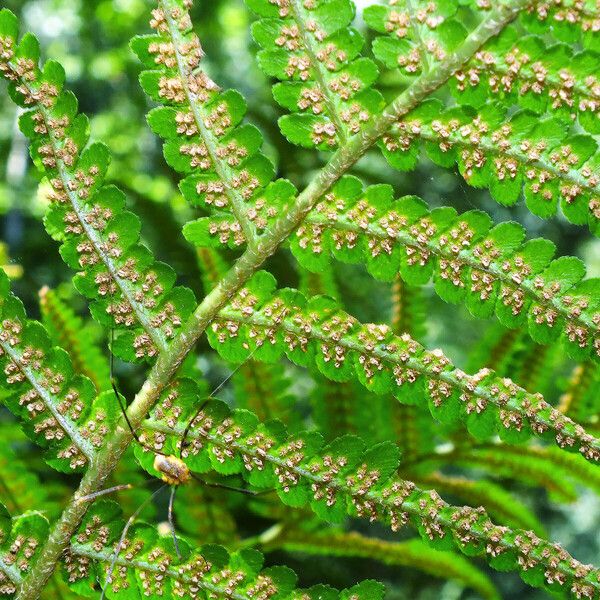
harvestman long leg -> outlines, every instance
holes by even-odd
[[[140,506],[129,518],[122,532],[118,543],[115,549],[106,578],[105,583],[102,589],[100,600],[104,600],[107,587],[111,582],[113,572],[119,555],[123,548],[128,531],[139,515],[142,511],[161,491],[168,486],[164,484],[159,488],[148,498],[143,502]]]

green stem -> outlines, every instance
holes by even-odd
[[[532,0],[509,0],[507,3],[491,11],[485,20],[471,34],[457,51],[440,64],[436,70],[420,78],[387,107],[383,114],[369,127],[336,152],[328,163],[298,197],[294,205],[289,208],[260,239],[254,246],[250,246],[220,282],[203,300],[167,352],[161,352],[146,381],[127,412],[135,428],[157,401],[162,391],[199,338],[218,313],[262,264],[300,224],[306,215],[331,186],[384,134],[396,120],[418,106],[426,97],[439,88],[474,55],[479,48],[516,18],[519,12],[529,4]],[[34,567],[24,583],[18,596],[18,600],[36,600],[39,596],[87,509],[89,502],[83,502],[79,499],[102,488],[132,439],[131,433],[121,425],[107,445],[93,462],[83,478],[79,487],[54,527]]]

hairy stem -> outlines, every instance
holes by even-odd
[[[396,120],[418,106],[425,98],[444,84],[454,72],[465,64],[485,42],[502,30],[532,0],[510,0],[489,13],[487,17],[471,34],[460,47],[434,70],[419,79],[391,103],[374,123],[339,149],[306,189],[298,197],[296,201],[253,246],[249,247],[221,281],[203,300],[167,352],[161,353],[144,384],[128,411],[130,420],[135,428],[157,401],[160,394],[211,321],[260,266],[297,227],[319,199],[390,127]],[[54,570],[56,563],[69,544],[71,537],[90,503],[79,500],[100,489],[113,471],[120,457],[132,440],[132,435],[127,429],[119,427],[105,448],[96,458],[82,480],[80,486],[51,532],[50,536],[30,574],[25,581],[18,596],[19,600],[36,600]]]

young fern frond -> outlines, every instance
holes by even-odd
[[[588,361],[575,367],[570,377],[566,390],[560,399],[559,410],[565,414],[583,423],[588,422],[597,423],[600,412],[600,398],[598,392],[600,388],[600,367],[596,362]]]
[[[392,542],[364,536],[356,532],[349,533],[330,531],[323,533],[315,533],[294,528],[286,528],[279,536],[265,546],[265,550],[279,549],[310,554],[329,555],[344,557],[358,557],[371,560],[375,560],[394,567],[400,566],[418,569],[432,576],[454,581],[477,592],[484,598],[490,600],[501,600],[494,585],[487,576],[459,554],[435,550],[419,539],[413,539],[401,542]]]
[[[472,435],[483,440],[497,432],[506,441],[526,441],[532,434],[552,439],[561,447],[579,452],[592,462],[600,461],[600,442],[549,404],[538,394],[528,393],[508,379],[502,379],[486,368],[471,376],[454,367],[441,350],[428,351],[407,335],[396,337],[387,325],[363,325],[340,309],[332,299],[315,297],[305,302],[297,292],[284,291],[274,295],[275,281],[268,272],[259,272],[212,324],[208,337],[212,346],[226,359],[240,361],[247,356],[250,348],[257,348],[253,355],[256,360],[274,361],[286,354],[289,359],[302,366],[315,364],[325,376],[336,381],[346,381],[355,378],[370,390],[378,394],[391,393],[401,403],[428,407],[435,419],[450,424],[464,422]]]
[[[262,18],[252,28],[253,37],[262,48],[258,55],[259,65],[266,74],[282,81],[273,87],[274,99],[291,114],[280,117],[279,124],[282,133],[290,142],[305,147],[332,150],[346,143],[349,138],[360,133],[382,109],[385,103],[380,93],[371,87],[378,78],[379,72],[373,61],[365,57],[358,58],[364,42],[360,32],[349,26],[355,15],[355,6],[350,0],[316,1],[289,0],[274,2],[267,0],[246,0],[247,6]]]
[[[320,518],[337,523],[349,514],[388,524],[394,532],[410,521],[425,540],[444,550],[457,548],[469,556],[484,556],[491,566],[503,570],[517,570],[529,584],[550,589],[560,594],[597,594],[600,589],[600,572],[579,563],[560,547],[541,540],[532,531],[514,530],[492,524],[483,508],[457,507],[446,504],[435,491],[424,491],[395,475],[400,462],[396,446],[388,442],[367,448],[359,438],[348,436],[336,439],[325,447],[320,435],[310,432],[289,436],[279,422],[263,423],[246,411],[232,411],[222,402],[211,402],[199,413],[189,434],[191,445],[183,450],[191,469],[203,472],[212,469],[227,475],[239,472],[251,485],[265,489],[275,489],[281,501],[294,507],[309,506]],[[165,452],[176,452],[183,431],[182,427],[171,427],[152,417],[143,423],[148,440]],[[195,403],[192,387],[188,385],[184,393],[165,395],[166,404],[156,407],[163,413],[190,413]]]
[[[509,478],[546,489],[552,497],[562,502],[573,502],[577,497],[575,485],[588,488],[600,495],[600,475],[597,470],[581,457],[563,452],[554,447],[524,446],[513,446],[505,444],[484,444],[456,448],[448,452],[432,453],[415,459],[409,468],[429,469],[451,464],[488,471],[495,476]]]
[[[183,561],[177,561],[171,539],[158,537],[155,529],[141,524],[130,529],[125,550],[119,555],[110,581],[105,582],[106,571],[113,557],[114,547],[123,526],[118,505],[108,502],[97,502],[90,510],[71,543],[65,562],[66,571],[70,586],[75,591],[88,589],[94,586],[98,576],[114,594],[125,593],[132,587],[146,596],[199,598],[212,597],[225,597],[237,600],[255,600],[259,598],[289,600],[318,599],[317,590],[296,590],[296,575],[288,568],[279,566],[263,568],[263,558],[259,551],[248,549],[230,554],[222,546],[206,545],[192,551],[183,540],[179,542],[184,552]],[[343,592],[331,591],[331,600],[379,600],[383,598],[384,587],[375,581],[365,581]]]
[[[43,287],[39,292],[42,320],[52,340],[54,345],[58,345],[68,350],[76,372],[85,375],[93,382],[96,390],[101,391],[109,390],[111,386],[109,368],[107,359],[91,338],[84,325],[83,321],[61,297],[58,292],[47,287]]]
[[[110,394],[96,396],[97,392],[92,382],[84,376],[75,374],[69,355],[61,348],[52,346],[48,333],[39,322],[27,319],[23,305],[10,291],[8,278],[2,270],[0,274],[0,360],[6,392],[4,402],[16,416],[22,420],[22,426],[29,437],[38,444],[47,449],[47,462],[60,471],[69,472],[80,469],[94,460],[98,451],[104,444],[117,417],[117,412]]]
[[[62,243],[60,254],[68,265],[79,272],[74,281],[76,288],[91,301],[91,313],[101,324],[120,332],[113,349],[125,361],[154,357],[159,352],[167,349],[181,324],[190,314],[195,304],[194,296],[189,289],[174,287],[176,274],[170,267],[155,260],[147,249],[139,244],[140,221],[137,217],[124,209],[126,197],[115,187],[104,183],[110,157],[108,149],[102,144],[95,143],[86,147],[89,135],[89,123],[85,116],[77,113],[77,100],[73,94],[63,89],[65,76],[62,66],[54,61],[47,61],[42,70],[39,66],[39,43],[33,35],[26,33],[17,44],[18,20],[9,10],[0,11],[0,35],[3,51],[0,61],[0,72],[10,83],[10,93],[16,103],[27,109],[20,118],[20,128],[31,141],[31,154],[35,163],[48,178],[51,186],[49,197],[51,204],[45,219],[46,228],[51,236]]]

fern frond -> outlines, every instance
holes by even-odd
[[[266,420],[278,418],[290,425],[288,421],[295,418],[291,413],[296,400],[290,390],[290,380],[285,374],[281,365],[260,363],[256,361],[248,361],[241,367],[233,377],[236,405],[241,408],[246,408],[257,414],[261,420]]]
[[[113,594],[137,588],[146,596],[173,597],[224,597],[239,600],[253,600],[267,598],[297,600],[314,598],[310,590],[296,590],[296,575],[288,568],[279,566],[263,568],[263,558],[259,551],[246,549],[231,555],[221,546],[207,545],[193,551],[181,540],[184,558],[178,562],[171,538],[158,538],[155,529],[143,525],[133,526],[128,534],[126,546],[117,559],[116,566],[110,581],[106,583],[106,572],[114,554],[114,548],[123,527],[118,506],[113,503],[97,502],[88,512],[84,521],[71,543],[70,549],[65,558],[66,573],[71,589],[76,591],[94,588],[98,576]],[[349,589],[332,595],[332,600],[377,600],[383,598],[384,586],[373,581],[365,581]]]
[[[125,197],[115,186],[103,185],[110,157],[108,149],[98,142],[88,146],[89,125],[86,116],[77,113],[77,100],[73,94],[63,89],[65,77],[63,68],[56,61],[47,61],[42,71],[39,66],[39,44],[35,36],[26,33],[17,44],[18,20],[9,10],[0,11],[0,38],[3,50],[0,60],[0,74],[9,81],[10,94],[14,101],[28,110],[21,117],[19,123],[24,134],[31,139],[31,152],[34,162],[47,177],[52,188],[49,197],[51,204],[45,219],[46,228],[51,236],[62,243],[61,256],[70,267],[80,272],[75,278],[75,288],[92,301],[91,310],[95,319],[108,328],[113,328],[120,333],[113,350],[125,361],[153,357],[161,350],[166,350],[180,325],[189,316],[195,305],[195,299],[190,289],[174,287],[176,274],[169,266],[155,261],[150,252],[139,244],[140,221],[136,216],[124,210]]]
[[[408,285],[423,285],[433,277],[435,291],[445,301],[453,303],[464,302],[474,316],[487,317],[495,313],[501,323],[510,328],[527,326],[531,336],[538,343],[547,344],[560,337],[570,355],[579,359],[592,355],[600,357],[600,330],[599,279],[585,279],[585,265],[575,257],[554,258],[555,245],[541,238],[525,241],[525,229],[515,222],[504,222],[493,227],[490,218],[481,211],[470,211],[458,216],[452,208],[428,209],[424,202],[412,195],[394,201],[392,187],[385,185],[370,186],[364,191],[360,180],[345,176],[332,189],[298,229],[291,243],[293,253],[306,269],[317,271],[333,257],[344,262],[364,262],[372,276],[391,282],[399,274]]]
[[[261,18],[252,27],[253,38],[263,48],[258,55],[259,65],[266,74],[283,82],[273,86],[274,99],[291,114],[280,118],[279,125],[283,134],[290,142],[306,147],[330,150],[346,143],[349,138],[360,133],[382,109],[385,103],[380,93],[371,87],[378,78],[378,69],[371,59],[359,57],[364,41],[360,33],[349,25],[355,17],[355,4],[349,0],[318,0],[310,2],[295,0],[274,3],[269,0],[246,0],[246,4]]]
[[[216,249],[205,247],[199,247],[197,250],[198,263],[201,273],[203,288],[206,294],[215,287],[226,272],[228,268],[227,262]]]
[[[190,432],[190,446],[183,449],[187,464],[201,473],[211,469],[225,475],[240,473],[251,485],[265,489],[275,489],[282,502],[294,507],[309,506],[321,519],[337,523],[349,514],[388,524],[394,532],[410,521],[418,530],[423,539],[444,550],[457,548],[468,555],[484,556],[492,567],[504,570],[518,570],[526,582],[564,595],[581,593],[596,594],[600,591],[600,571],[580,564],[561,548],[540,539],[532,531],[514,530],[494,525],[482,508],[454,507],[443,501],[435,491],[422,491],[412,483],[394,475],[399,466],[399,453],[394,444],[388,442],[367,448],[359,438],[348,436],[336,439],[326,446],[317,433],[303,433],[289,437],[280,423],[263,423],[246,411],[231,411],[223,402],[210,402],[199,414]],[[143,424],[148,441],[167,453],[176,452],[184,427],[177,425],[173,427],[152,417]],[[175,410],[181,415],[190,414],[198,399],[190,385],[186,394],[165,393],[166,405],[158,405],[159,412]]]
[[[391,393],[401,403],[427,407],[436,419],[448,424],[465,423],[470,433],[478,439],[485,439],[496,432],[509,441],[526,440],[533,434],[554,440],[559,446],[579,452],[592,462],[600,460],[600,442],[575,423],[544,401],[540,395],[528,393],[508,379],[501,379],[486,368],[471,376],[454,367],[441,350],[427,351],[408,335],[394,336],[390,328],[384,325],[363,325],[340,309],[332,299],[315,297],[306,302],[297,293],[289,290],[276,294],[274,277],[265,272],[259,272],[212,324],[208,337],[211,344],[225,359],[240,362],[255,348],[254,359],[271,362],[286,354],[291,361],[303,366],[315,364],[325,376],[335,381],[346,381],[356,378],[368,389],[378,394]]]
[[[220,241],[234,247],[242,245],[248,239],[252,244],[285,205],[295,197],[295,189],[289,182],[279,181],[273,184],[274,166],[261,152],[262,136],[258,129],[249,124],[240,124],[246,112],[245,100],[234,89],[222,92],[200,67],[202,52],[199,39],[193,31],[187,4],[184,0],[160,0],[150,25],[157,33],[132,39],[132,47],[145,66],[153,70],[143,72],[140,80],[143,88],[152,99],[167,106],[155,108],[148,114],[148,122],[154,132],[165,139],[164,154],[170,166],[187,176],[181,183],[182,194],[194,206],[200,206],[217,214],[187,224],[183,230],[186,237],[218,233]],[[223,219],[224,210],[234,217],[234,225]]]
[[[0,270],[0,361],[6,393],[3,401],[13,413],[22,420],[22,425],[28,436],[38,444],[48,449],[47,462],[58,470],[69,472],[79,469],[93,460],[97,451],[103,444],[117,416],[113,397],[109,394],[103,394],[97,397],[93,383],[86,377],[75,374],[69,355],[61,348],[52,346],[48,333],[39,322],[27,319],[23,305],[9,290],[8,277]]]
[[[373,54],[387,67],[393,69],[398,68],[404,76],[413,76],[428,72],[454,51],[467,36],[467,31],[456,17],[458,2],[445,1],[433,3],[426,0],[388,0],[384,5],[375,3],[364,10],[364,18],[367,25],[375,31],[385,35],[377,36],[373,43]],[[467,3],[476,6],[473,2]]]
[[[435,550],[419,539],[413,539],[401,542],[393,542],[367,537],[355,532],[338,532],[314,533],[298,529],[286,528],[274,543],[265,545],[265,550],[282,548],[289,551],[331,556],[350,557],[358,557],[378,561],[391,566],[401,566],[420,570],[432,576],[447,580],[452,580],[479,593],[482,597],[491,600],[501,600],[494,585],[484,573],[472,565],[468,560],[457,554]]]
[[[12,518],[4,505],[0,504],[0,592],[3,597],[11,598],[16,594],[23,580],[27,575],[38,556],[44,542],[47,537],[49,525],[47,519],[38,513],[32,512]]]
[[[309,297],[315,295],[325,295],[337,299],[341,299],[341,295],[333,266],[332,264],[326,264],[323,269],[318,272],[310,271],[299,266],[299,281],[298,288],[305,296]]]
[[[432,473],[428,475],[416,475],[412,478],[419,486],[431,487],[442,493],[456,497],[472,506],[483,506],[495,520],[512,527],[532,530],[538,535],[542,536],[546,535],[543,526],[533,512],[513,495],[498,485],[488,481],[473,480],[460,476],[451,476],[440,473]]]
[[[393,403],[392,408],[392,419],[394,434],[393,440],[397,443],[404,461],[415,461],[419,455],[433,452],[435,445],[436,422],[432,423],[429,411],[423,407]]]
[[[517,104],[540,115],[548,113],[563,120],[567,125],[575,119],[589,133],[595,135],[600,134],[600,81],[595,74],[600,55],[589,51],[576,53],[572,47],[565,44],[558,44],[548,47],[541,36],[522,36],[513,28],[509,28],[488,44],[462,69],[456,73],[450,84],[457,102],[479,108],[491,98],[502,101],[508,105]]]
[[[76,372],[86,376],[94,383],[96,390],[103,391],[111,388],[108,360],[91,338],[84,326],[83,321],[75,312],[60,296],[56,291],[44,286],[39,293],[42,321],[51,338],[53,345],[57,345],[67,349]]]
[[[576,224],[588,224],[594,233],[599,234],[600,202],[600,182],[597,175],[600,156],[594,137],[570,132],[559,119],[553,116],[542,118],[530,111],[519,111],[509,117],[507,109],[501,104],[489,103],[477,110],[467,106],[446,109],[438,100],[429,100],[402,119],[383,137],[380,145],[390,165],[401,170],[413,170],[417,163],[421,142],[432,162],[448,168],[456,164],[466,182],[475,187],[487,187],[495,201],[508,206],[515,204],[523,192],[529,211],[543,219],[555,215],[559,203],[567,219]]]

